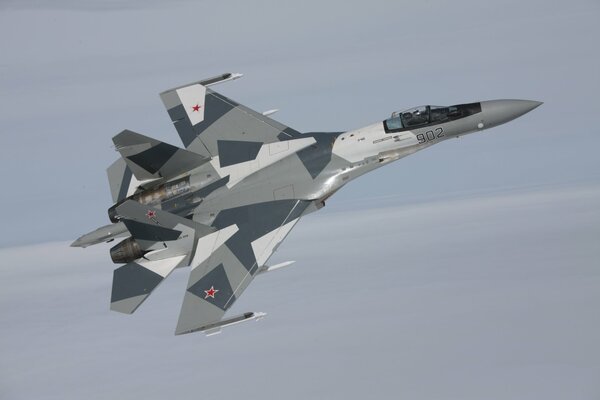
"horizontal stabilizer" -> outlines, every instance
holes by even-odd
[[[138,181],[143,181],[159,179],[169,179],[195,168],[209,161],[209,159],[200,155],[154,139],[129,130],[125,130],[112,138],[116,149],[120,153],[130,170]],[[110,185],[112,190],[113,184]]]
[[[134,312],[159,284],[177,267],[184,264],[185,259],[185,255],[152,261],[142,259],[131,262],[115,270],[113,274],[113,281],[111,299],[111,310],[123,313],[130,314]]]
[[[194,243],[192,239],[203,237],[216,231],[215,228],[198,223],[171,213],[146,206],[132,200],[127,200],[116,208],[116,215],[125,225],[133,237],[143,250],[155,249],[159,249],[163,246],[167,246],[166,242],[176,241],[180,239],[186,239],[188,249],[184,249],[190,251]]]
[[[144,224],[153,225],[170,229],[176,228],[179,225],[187,226],[195,230],[198,237],[204,236],[217,230],[214,228],[177,215],[141,204],[133,200],[127,200],[116,208],[116,214],[119,219],[134,221]]]

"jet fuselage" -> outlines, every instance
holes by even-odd
[[[292,263],[267,264],[270,257],[302,217],[323,207],[327,199],[352,180],[382,166],[445,140],[496,126],[516,118],[539,106],[540,102],[521,100],[494,100],[443,107],[422,106],[392,114],[389,119],[352,131],[301,133],[268,117],[272,112],[259,113],[207,87],[238,78],[240,74],[227,74],[167,90],[159,95],[185,147],[181,148],[126,129],[113,137],[114,148],[122,155],[107,170],[114,205],[107,211],[112,224],[100,228],[77,239],[71,246],[83,247],[128,236],[109,250],[113,262],[122,265],[113,271],[111,310],[132,314],[175,268],[191,267],[175,334],[200,332],[215,334],[223,327],[262,318],[265,313],[249,312],[224,319],[225,314],[257,275],[284,267]]]
[[[195,210],[195,219],[208,225],[220,209],[242,206],[250,202],[258,202],[283,199],[298,199],[322,202],[349,182],[366,173],[442,141],[493,127],[514,119],[539,106],[539,102],[523,100],[494,100],[469,104],[435,108],[444,110],[434,120],[433,115],[435,110],[432,106],[416,107],[422,120],[413,126],[404,126],[403,122],[408,122],[408,111],[393,114],[388,120],[346,132],[328,132],[306,133],[300,137],[314,137],[316,143],[299,152],[298,157],[290,156],[251,174],[231,188],[225,184],[207,196]],[[196,174],[204,176],[205,172],[202,167]],[[236,196],[235,192],[244,193],[244,196]]]

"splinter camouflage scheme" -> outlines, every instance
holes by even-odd
[[[185,147],[179,148],[125,129],[112,139],[121,157],[107,169],[114,204],[108,212],[111,223],[77,239],[71,246],[83,247],[128,236],[110,250],[112,261],[123,265],[114,271],[111,302],[111,310],[132,314],[150,294],[175,268],[189,266],[191,270],[175,334],[203,331],[208,334],[217,333],[221,327],[262,317],[263,313],[248,313],[224,319],[224,315],[257,274],[287,265],[267,266],[266,262],[302,216],[320,209],[328,198],[349,181],[368,172],[444,140],[502,124],[529,112],[542,103],[528,100],[497,100],[443,107],[424,106],[396,113],[384,121],[354,131],[301,133],[266,116],[250,109],[210,89],[212,85],[239,78],[240,74],[227,74],[165,91],[160,96]]]

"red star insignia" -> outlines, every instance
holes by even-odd
[[[156,212],[152,210],[148,210],[146,214],[147,218],[152,219],[150,218],[154,218],[156,216]]]
[[[192,107],[192,108],[194,112],[199,112],[199,109],[202,107],[198,104],[197,104]]]
[[[214,289],[214,286],[211,286],[211,288],[207,290],[204,290],[205,294],[206,292],[205,299],[206,299],[209,297],[213,298],[214,300],[216,292],[220,291],[216,289]]]

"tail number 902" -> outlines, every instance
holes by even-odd
[[[436,139],[444,137],[444,133],[443,128],[439,127],[432,130],[428,131],[424,133],[417,134],[417,139],[420,144],[435,140]]]

